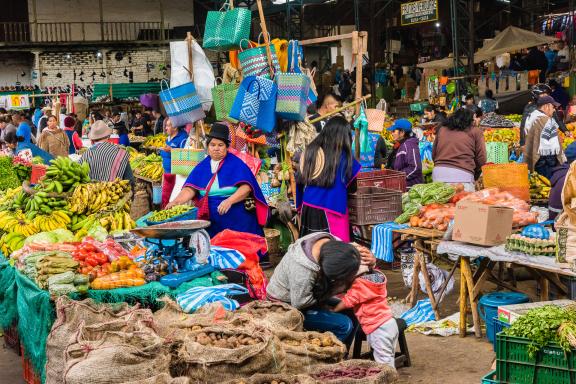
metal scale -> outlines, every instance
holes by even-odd
[[[185,282],[212,272],[216,270],[208,262],[210,251],[210,238],[205,229],[212,223],[204,220],[187,220],[166,223],[130,230],[135,234],[144,238],[150,243],[157,245],[158,249],[154,251],[153,258],[162,258],[168,263],[168,274],[160,278],[160,283],[169,287],[174,288]]]

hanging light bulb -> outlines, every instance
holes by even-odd
[[[91,75],[93,77],[97,76],[96,75],[96,73],[94,70]]]
[[[106,76],[105,72],[103,70],[100,75],[100,77],[105,78]]]
[[[83,70],[82,70],[79,75],[79,76],[83,76],[85,74]]]
[[[126,68],[125,69],[123,73],[124,77],[128,77],[128,72]]]

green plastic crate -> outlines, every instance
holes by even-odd
[[[551,344],[543,348],[537,352],[535,358],[530,358],[528,352],[529,339],[508,336],[501,333],[496,335],[497,339],[496,357],[497,359],[497,378],[499,383],[530,384],[572,384],[576,383],[576,351],[573,350],[565,355],[564,352],[559,345]]]

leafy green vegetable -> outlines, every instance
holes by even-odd
[[[531,341],[528,347],[529,357],[534,358],[536,353],[543,347],[550,343],[556,343],[560,345],[564,351],[568,352],[571,349],[569,339],[570,329],[575,327],[567,328],[563,332],[559,332],[560,326],[564,323],[576,323],[576,309],[569,307],[563,308],[551,305],[533,309],[517,319],[510,328],[503,331],[506,335],[530,339]]]
[[[8,156],[0,156],[0,190],[5,190],[11,188],[15,188],[21,185],[15,170],[13,166],[12,159]]]

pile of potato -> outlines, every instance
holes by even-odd
[[[308,344],[318,347],[333,347],[334,343],[331,337],[327,334],[320,337],[308,337],[307,339],[299,340],[292,339],[288,337],[285,338],[281,338],[281,343],[292,346],[300,346]]]
[[[191,336],[190,341],[196,342],[204,346],[210,346],[214,347],[231,349],[238,348],[244,346],[255,345],[261,341],[257,339],[244,334],[241,334],[237,336],[229,336],[224,334],[212,332],[207,333],[203,332],[199,332],[198,334]],[[200,327],[199,330],[203,329],[199,325],[194,327]]]
[[[273,305],[267,308],[260,308],[256,307],[251,310],[250,312],[256,317],[262,318],[266,316],[270,315],[270,313],[275,313],[282,314],[288,312],[288,310],[278,305]]]

